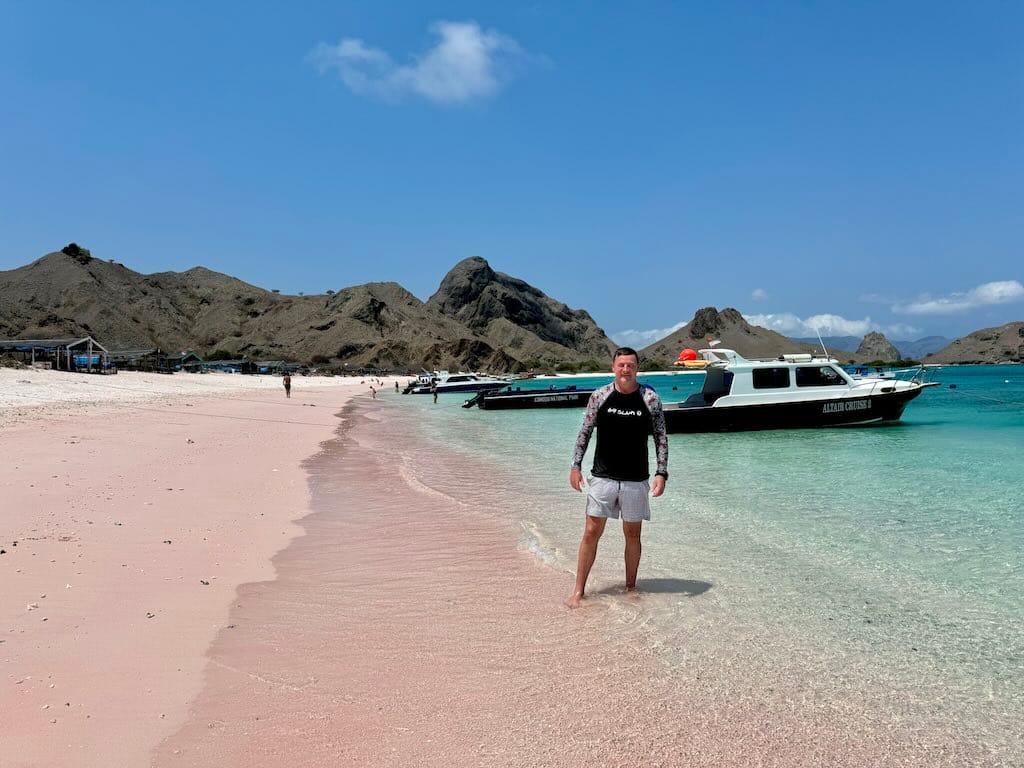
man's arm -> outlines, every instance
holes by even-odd
[[[583,479],[582,470],[582,464],[591,436],[596,424],[596,419],[601,405],[607,397],[607,393],[604,392],[605,388],[601,388],[596,390],[591,394],[580,430],[578,434],[572,459],[569,481],[574,490],[581,491]]]
[[[657,467],[653,484],[652,495],[656,497],[663,494],[668,475],[668,441],[663,408],[660,398],[653,389],[647,389],[644,394],[644,398],[648,407],[652,423],[652,433],[655,443]]]

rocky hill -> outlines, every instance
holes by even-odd
[[[326,362],[336,365],[512,371],[560,362],[607,361],[615,345],[584,310],[573,310],[517,278],[494,271],[482,257],[460,261],[443,279],[436,293],[424,303],[396,283],[370,283],[314,296],[283,296],[200,266],[180,273],[139,274],[119,263],[94,258],[88,250],[73,244],[24,266],[0,273],[0,338],[50,338],[91,335],[109,348],[158,347],[167,350],[193,350],[206,357],[217,350],[239,357]],[[747,323],[736,309],[705,307],[683,328],[642,350],[644,358],[674,361],[683,347],[702,348],[710,336],[748,357],[770,357],[797,351],[820,351],[816,342],[802,343]],[[1022,321],[979,331],[954,342],[924,359],[942,364],[1024,360]],[[888,355],[845,352],[830,346],[828,351],[843,362],[868,362]]]
[[[616,346],[596,324],[586,311],[571,309],[521,280],[493,271],[486,261],[478,256],[460,261],[443,279],[438,290],[427,302],[427,306],[444,316],[452,318],[476,333],[495,342],[508,353],[522,359],[574,359],[578,354],[602,362],[609,358]]]
[[[727,308],[719,312],[715,307],[707,307],[697,311],[693,319],[679,330],[640,351],[644,359],[660,359],[668,363],[675,361],[683,348],[699,349],[707,346],[709,339],[718,339],[723,347],[733,349],[748,358],[763,358],[798,352],[821,353],[821,345],[816,341],[789,338],[768,329],[750,325],[736,309]],[[829,354],[841,363],[864,364],[878,360],[892,362],[902,359],[923,359],[928,362],[945,364],[968,363],[1024,362],[1024,339],[1021,321],[994,329],[985,329],[953,342],[940,351],[927,357],[907,355],[881,333],[871,332],[861,339],[855,353],[837,347],[838,343],[856,341],[856,337],[828,337],[824,339]],[[933,347],[940,336],[918,340],[922,348]]]
[[[952,340],[941,336],[927,336],[913,341],[899,340],[893,340],[889,342],[898,350],[898,356],[891,359],[919,360],[929,353],[938,351],[949,345]],[[823,336],[822,340],[833,355],[840,359],[844,359],[855,356],[854,350],[858,349],[864,337],[852,336]],[[793,337],[798,341],[815,343],[818,339],[807,337]]]
[[[869,332],[864,337],[857,349],[855,357],[859,362],[873,362],[877,361],[888,362],[894,362],[901,359],[900,351],[880,332]]]
[[[204,356],[218,350],[255,359],[326,360],[338,365],[425,368],[520,370],[535,361],[543,364],[606,358],[614,345],[586,312],[572,310],[524,282],[492,270],[483,258],[466,259],[451,270],[430,302],[422,302],[396,283],[369,283],[318,296],[284,296],[201,267],[178,273],[139,274],[118,263],[94,258],[89,251],[72,244],[26,266],[0,273],[0,338],[47,338],[92,335],[108,348],[159,347],[168,350],[193,350]]]
[[[1000,363],[1013,362],[1020,363],[1024,362],[1024,322],[1017,321],[993,328],[982,329],[954,341],[942,350],[926,356],[924,362],[937,364]]]
[[[734,350],[744,357],[774,357],[784,354],[804,352],[821,352],[820,345],[796,341],[768,329],[750,325],[735,308],[726,308],[719,312],[715,307],[706,307],[697,311],[693,319],[684,326],[663,339],[641,350],[641,357],[645,359],[662,359],[669,363],[676,360],[681,350],[685,348],[697,349],[707,347],[709,339],[718,339],[723,347]]]

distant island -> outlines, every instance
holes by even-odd
[[[543,369],[604,370],[616,345],[585,310],[571,308],[520,279],[493,270],[485,259],[475,256],[460,261],[444,276],[437,290],[425,303],[395,282],[368,283],[314,295],[284,295],[199,266],[184,272],[138,273],[117,262],[95,258],[89,250],[73,243],[21,267],[0,273],[0,339],[38,339],[92,336],[110,349],[145,348],[195,352],[199,357],[291,360],[337,369],[364,367],[395,370],[478,369],[505,372]],[[939,337],[891,343],[880,335],[824,338],[830,353],[844,362],[862,363],[909,358],[942,364],[1024,362],[1024,321],[995,328],[983,329],[953,341]],[[790,339],[771,330],[749,325],[736,309],[704,307],[682,328],[640,351],[650,366],[671,365],[683,348],[704,346],[709,336],[747,356],[774,356],[785,352],[821,350],[817,339]]]

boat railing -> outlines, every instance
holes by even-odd
[[[838,363],[837,359],[831,356],[817,353],[795,353],[764,357],[745,357],[734,350],[721,347],[714,347],[699,350],[700,361],[705,361],[709,364],[731,364],[777,362],[790,363]]]
[[[934,364],[921,364],[913,374],[910,380],[920,384],[928,384],[937,383],[926,381],[929,373],[940,371],[943,366]]]
[[[926,386],[934,386],[938,382],[929,382],[928,377],[932,372],[940,370],[942,366],[931,364],[921,364],[902,368],[885,369],[877,368],[872,371],[847,371],[854,381],[870,382],[874,385],[872,391],[877,386],[900,382],[911,383]]]

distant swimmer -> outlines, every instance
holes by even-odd
[[[566,603],[571,608],[578,608],[584,597],[586,584],[608,518],[622,519],[625,542],[626,591],[635,590],[641,551],[641,530],[643,521],[650,520],[649,491],[655,498],[663,495],[668,475],[668,442],[662,405],[658,394],[650,387],[641,387],[637,379],[639,356],[633,348],[623,347],[614,352],[612,368],[616,380],[592,392],[576,443],[569,478],[570,486],[578,492],[583,490],[582,464],[593,430],[597,428],[597,441],[587,495],[585,529],[579,548],[575,588]],[[648,435],[654,436],[657,466],[652,486],[649,482]]]
[[[286,394],[286,398],[290,398],[291,384],[291,379],[290,374],[286,372],[282,379],[283,386]]]

